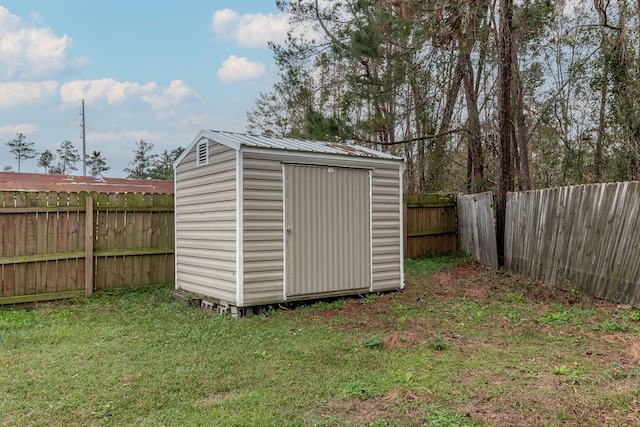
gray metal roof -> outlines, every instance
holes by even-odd
[[[217,142],[230,146],[235,146],[237,150],[240,146],[260,148],[328,154],[332,154],[365,157],[374,158],[396,160],[402,160],[401,158],[390,154],[354,144],[326,142],[318,141],[304,140],[292,138],[270,137],[212,130],[201,132],[201,135]]]

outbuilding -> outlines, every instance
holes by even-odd
[[[176,288],[195,294],[225,310],[241,314],[238,309],[297,300],[361,294],[404,288],[403,259],[402,159],[386,153],[356,145],[202,130],[175,162],[175,235]]]

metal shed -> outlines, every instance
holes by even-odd
[[[190,292],[237,313],[238,308],[258,306],[289,301],[392,290],[404,288],[402,244],[403,238],[402,180],[403,162],[400,158],[364,147],[347,144],[248,135],[236,133],[202,130],[175,162],[176,288]]]

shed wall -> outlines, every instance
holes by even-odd
[[[359,159],[334,157],[302,155],[285,155],[271,152],[259,153],[246,151],[243,155],[244,225],[244,305],[248,306],[283,300],[284,267],[283,260],[283,198],[282,163],[314,164],[331,166],[365,168],[372,168],[372,242],[373,264],[372,279],[374,291],[390,290],[402,287],[401,230],[400,208],[401,204],[399,163],[381,163]]]
[[[196,167],[196,146],[191,150],[176,169],[175,207],[176,211],[176,284],[181,289],[235,303],[236,295],[236,160],[237,151],[209,141],[209,165]]]
[[[283,255],[283,193],[282,166],[279,160],[273,158],[269,159],[251,154],[243,154],[243,181],[244,205],[243,209],[244,231],[244,305],[254,305],[282,300],[284,272]]]
[[[402,194],[400,188],[400,173],[398,165],[377,165],[372,175],[372,235],[373,291],[395,289],[402,286],[402,258],[401,254],[402,238],[402,226],[400,210],[402,206]]]

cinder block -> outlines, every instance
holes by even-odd
[[[204,300],[202,300],[201,304],[201,308],[206,311],[208,311],[210,312],[214,310],[214,303]]]

